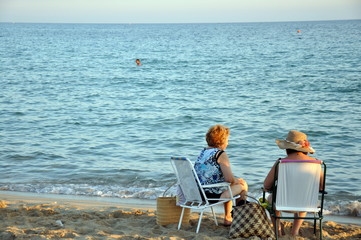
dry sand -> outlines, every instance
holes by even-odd
[[[144,201],[132,205],[129,201],[98,201],[98,198],[90,199],[69,199],[56,195],[52,196],[17,194],[0,191],[0,239],[4,240],[13,239],[175,239],[210,239],[214,240],[227,239],[229,228],[215,225],[210,213],[205,214],[199,233],[195,233],[199,213],[191,213],[190,224],[183,225],[181,230],[177,230],[177,224],[171,224],[164,226],[157,225],[156,207],[154,202]],[[361,224],[342,224],[325,220],[323,234],[325,239],[361,239]],[[303,236],[296,239],[317,239],[313,234],[313,225],[306,221],[301,228]],[[289,234],[292,224],[285,221],[285,228],[286,236],[280,239],[292,239]],[[217,218],[222,222],[221,213]],[[258,239],[256,236],[248,239]]]

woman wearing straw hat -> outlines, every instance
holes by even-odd
[[[310,142],[307,139],[307,135],[299,131],[291,130],[288,134],[287,138],[285,140],[281,140],[277,139],[276,142],[279,148],[286,150],[287,156],[281,159],[293,160],[318,160],[314,158],[307,155],[309,153],[313,154],[315,151],[311,146]],[[278,159],[270,171],[265,179],[264,184],[264,188],[271,191],[274,180],[275,168],[276,164],[280,159]],[[294,237],[295,236],[299,235],[299,231],[304,219],[295,219],[293,225],[291,233]],[[305,212],[298,212],[294,214],[300,217],[305,217],[307,213]],[[277,230],[279,231],[279,236],[285,235],[280,224],[276,224],[281,228]],[[276,214],[279,215],[280,213],[276,211]],[[270,194],[270,198],[273,196]],[[272,200],[269,198],[269,202]],[[322,188],[322,186],[319,187]]]
[[[219,124],[209,128],[209,129],[206,135],[206,139],[208,146],[202,150],[195,163],[194,167],[202,185],[207,184],[212,184],[222,182],[227,182],[231,183],[231,189],[233,196],[241,194],[241,200],[245,201],[248,188],[246,181],[241,178],[234,177],[231,168],[229,159],[225,151],[228,145],[228,140],[230,132],[228,127]],[[229,191],[222,188],[212,188],[211,191],[205,188],[205,192],[208,198],[229,198]],[[232,200],[224,204],[225,215],[224,224],[226,226],[230,226],[232,222],[232,217],[231,213],[232,209]]]

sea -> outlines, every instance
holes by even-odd
[[[235,176],[244,178],[249,183],[249,195],[261,197],[263,180],[276,160],[286,154],[276,146],[275,139],[284,139],[290,129],[305,132],[316,152],[314,156],[327,164],[325,212],[332,215],[361,216],[361,20],[344,21],[181,24],[58,24],[0,23],[0,191],[7,191],[75,196],[124,198],[153,200],[160,196],[175,195],[175,176],[170,163],[170,156],[184,156],[194,161],[206,145],[205,134],[211,125],[220,124],[228,126],[231,132],[227,153]],[[141,66],[134,64],[140,58]]]

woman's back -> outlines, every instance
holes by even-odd
[[[203,149],[196,161],[194,167],[198,177],[202,185],[208,184],[212,184],[216,183],[223,182],[225,181],[221,168],[217,161],[217,159],[221,153],[222,150],[220,150],[217,148],[207,148]],[[220,193],[223,191],[220,189],[217,191],[213,193]]]

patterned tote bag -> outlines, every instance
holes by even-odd
[[[248,238],[252,236],[256,236],[260,238],[265,239],[270,238],[275,239],[274,231],[271,223],[267,216],[265,209],[258,203],[254,202],[251,202],[238,206],[233,207],[233,219],[232,224],[230,228],[229,237],[232,238]]]

